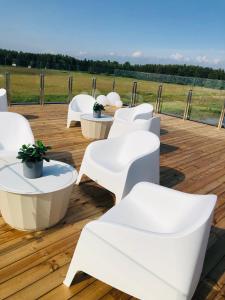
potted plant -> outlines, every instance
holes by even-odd
[[[104,106],[101,104],[97,102],[95,102],[93,108],[93,117],[96,118],[100,118],[101,116],[101,111],[104,110]]]
[[[50,160],[46,156],[46,152],[52,147],[46,146],[44,145],[42,141],[38,140],[32,145],[29,144],[27,145],[24,144],[19,150],[17,158],[22,160],[23,166],[23,171],[24,177],[30,178],[31,179],[38,178],[42,176],[43,168],[43,160],[48,161]]]

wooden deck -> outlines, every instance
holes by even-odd
[[[113,205],[114,199],[112,195],[86,178],[81,185],[74,188],[69,209],[64,219],[57,225],[49,230],[31,233],[19,231],[11,228],[0,217],[0,299],[56,299],[108,300],[119,299],[124,300],[133,298],[93,278],[84,275],[69,289],[62,284],[81,230],[85,223],[99,216]],[[218,195],[219,199],[216,210],[201,281],[194,297],[195,300],[218,300],[225,299],[225,148],[225,131],[209,126],[162,115],[161,156],[161,184],[170,187],[180,190],[193,193],[214,193]],[[53,148],[51,157],[71,164],[79,169],[85,148],[90,141],[83,138],[81,132],[80,127],[66,128],[66,121],[67,105],[47,105],[43,107],[37,106],[14,106],[10,110],[22,113],[30,122],[36,139],[41,139]],[[118,271],[118,276],[122,276]]]

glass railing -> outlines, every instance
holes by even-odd
[[[216,125],[218,124],[221,113],[222,106],[224,102],[225,98],[225,91],[223,90],[204,87],[195,86],[193,90],[192,100],[191,103],[190,120],[193,120],[205,123],[212,125]]]
[[[191,85],[184,85],[168,83],[164,83],[162,87],[162,97],[161,112],[164,113],[180,117],[183,117],[186,105],[187,98],[189,94],[191,89]]]
[[[44,91],[44,103],[61,103],[59,102],[66,103],[68,100],[68,80],[69,74],[70,73],[66,72],[65,73],[53,74],[45,74]]]
[[[38,104],[40,101],[40,78],[39,74],[28,74],[30,75],[22,74],[18,74],[14,73],[16,74],[10,74],[10,88],[11,102],[12,104],[25,103],[34,103]]]
[[[152,104],[156,107],[157,98],[159,101],[158,109],[162,113],[168,114],[217,126],[221,120],[221,113],[225,98],[225,81],[213,80],[209,80],[198,78],[162,75],[153,77],[144,73],[140,75],[138,72],[132,73],[132,77],[124,77],[118,74],[118,76],[106,75],[92,74],[80,72],[69,72],[49,70],[28,70],[24,68],[16,69],[11,67],[6,71],[11,75],[6,78],[4,73],[0,67],[0,87],[6,87],[6,80],[8,84],[8,92],[12,104],[20,104],[24,103],[35,104],[40,104],[42,99],[44,103],[67,103],[74,96],[81,93],[93,94],[93,78],[96,78],[96,82],[95,97],[101,94],[105,95],[113,90],[119,93],[124,105],[131,105],[132,91],[135,82],[137,82],[136,104],[147,102]],[[72,92],[69,88],[69,78],[72,78]],[[42,82],[40,74],[44,74],[44,82]],[[162,87],[161,92],[159,98],[159,87]],[[186,104],[189,99],[190,107]],[[133,75],[138,76],[136,80]],[[187,111],[187,107],[191,108]]]

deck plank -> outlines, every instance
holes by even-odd
[[[0,217],[0,299],[45,299],[58,299],[117,300],[136,299],[123,293],[91,277],[81,273],[75,284],[68,288],[62,284],[65,275],[81,230],[86,223],[96,218],[113,206],[115,200],[113,195],[84,176],[80,187],[74,186],[68,211],[64,219],[59,224],[45,231],[33,232],[23,232],[13,229]],[[169,116],[161,115],[161,184],[186,192],[201,193],[216,193],[219,198],[216,208],[213,225],[210,236],[202,277],[193,300],[224,300],[225,288],[225,169],[225,130],[219,130],[214,127],[190,121],[186,121]],[[67,130],[66,126],[67,105],[50,105],[38,106],[14,106],[9,109],[22,114],[29,120],[36,139],[41,139],[47,144],[53,146],[49,157],[69,163],[79,169],[84,152],[91,140],[84,139],[79,125]],[[107,113],[113,113],[113,109]]]

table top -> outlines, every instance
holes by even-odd
[[[109,115],[105,115],[103,114],[102,113],[101,118],[97,118],[93,117],[93,114],[82,114],[81,117],[81,119],[88,120],[88,121],[103,122],[111,122],[113,121],[113,117]]]
[[[52,160],[49,162],[44,162],[43,172],[43,176],[39,178],[34,179],[30,179],[23,176],[23,163],[19,162],[14,163],[3,166],[0,166],[0,190],[6,191],[12,193],[33,195],[38,194],[42,194],[54,192],[65,188],[71,185],[76,181],[78,174],[76,170],[71,166],[62,162]]]

